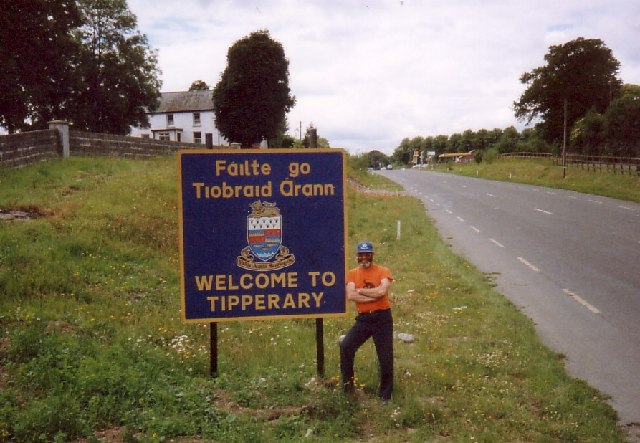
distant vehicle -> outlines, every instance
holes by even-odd
[[[392,170],[393,168],[394,167],[390,164],[385,168],[388,170]]]

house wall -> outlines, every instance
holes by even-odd
[[[211,134],[213,146],[229,146],[228,141],[220,134],[215,125],[215,119],[213,111],[200,111],[200,123],[198,126],[194,121],[194,112],[173,113],[174,119],[174,124],[170,127],[167,122],[167,113],[149,115],[149,120],[150,128],[145,128],[131,127],[131,136],[136,137],[141,137],[145,135],[151,138],[159,138],[158,130],[166,129],[169,133],[171,141],[177,141],[177,133],[181,130],[181,142],[188,143],[195,143],[194,132],[201,132],[200,144],[206,144],[206,133]]]

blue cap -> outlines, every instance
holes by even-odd
[[[358,243],[357,250],[358,253],[373,253],[374,251],[373,243],[365,241],[363,242]]]

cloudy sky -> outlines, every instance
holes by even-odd
[[[640,84],[640,0],[240,0],[128,0],[130,9],[138,18],[139,30],[148,36],[150,45],[158,51],[164,92],[186,90],[194,80],[202,80],[214,87],[225,67],[228,47],[255,30],[268,29],[272,38],[280,42],[290,63],[290,87],[298,103],[288,115],[289,133],[296,137],[311,124],[335,147],[343,147],[353,154],[377,149],[391,155],[404,137],[446,135],[467,130],[505,128],[514,124],[520,131],[524,126],[514,118],[513,105],[525,89],[519,80],[521,74],[543,64],[550,45],[565,43],[578,37],[602,39],[621,63],[620,76],[625,83]]]

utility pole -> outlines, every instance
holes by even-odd
[[[566,177],[566,149],[567,127],[567,116],[568,102],[565,97],[564,104],[564,114],[563,137],[562,159],[563,175],[563,179],[567,178]]]

